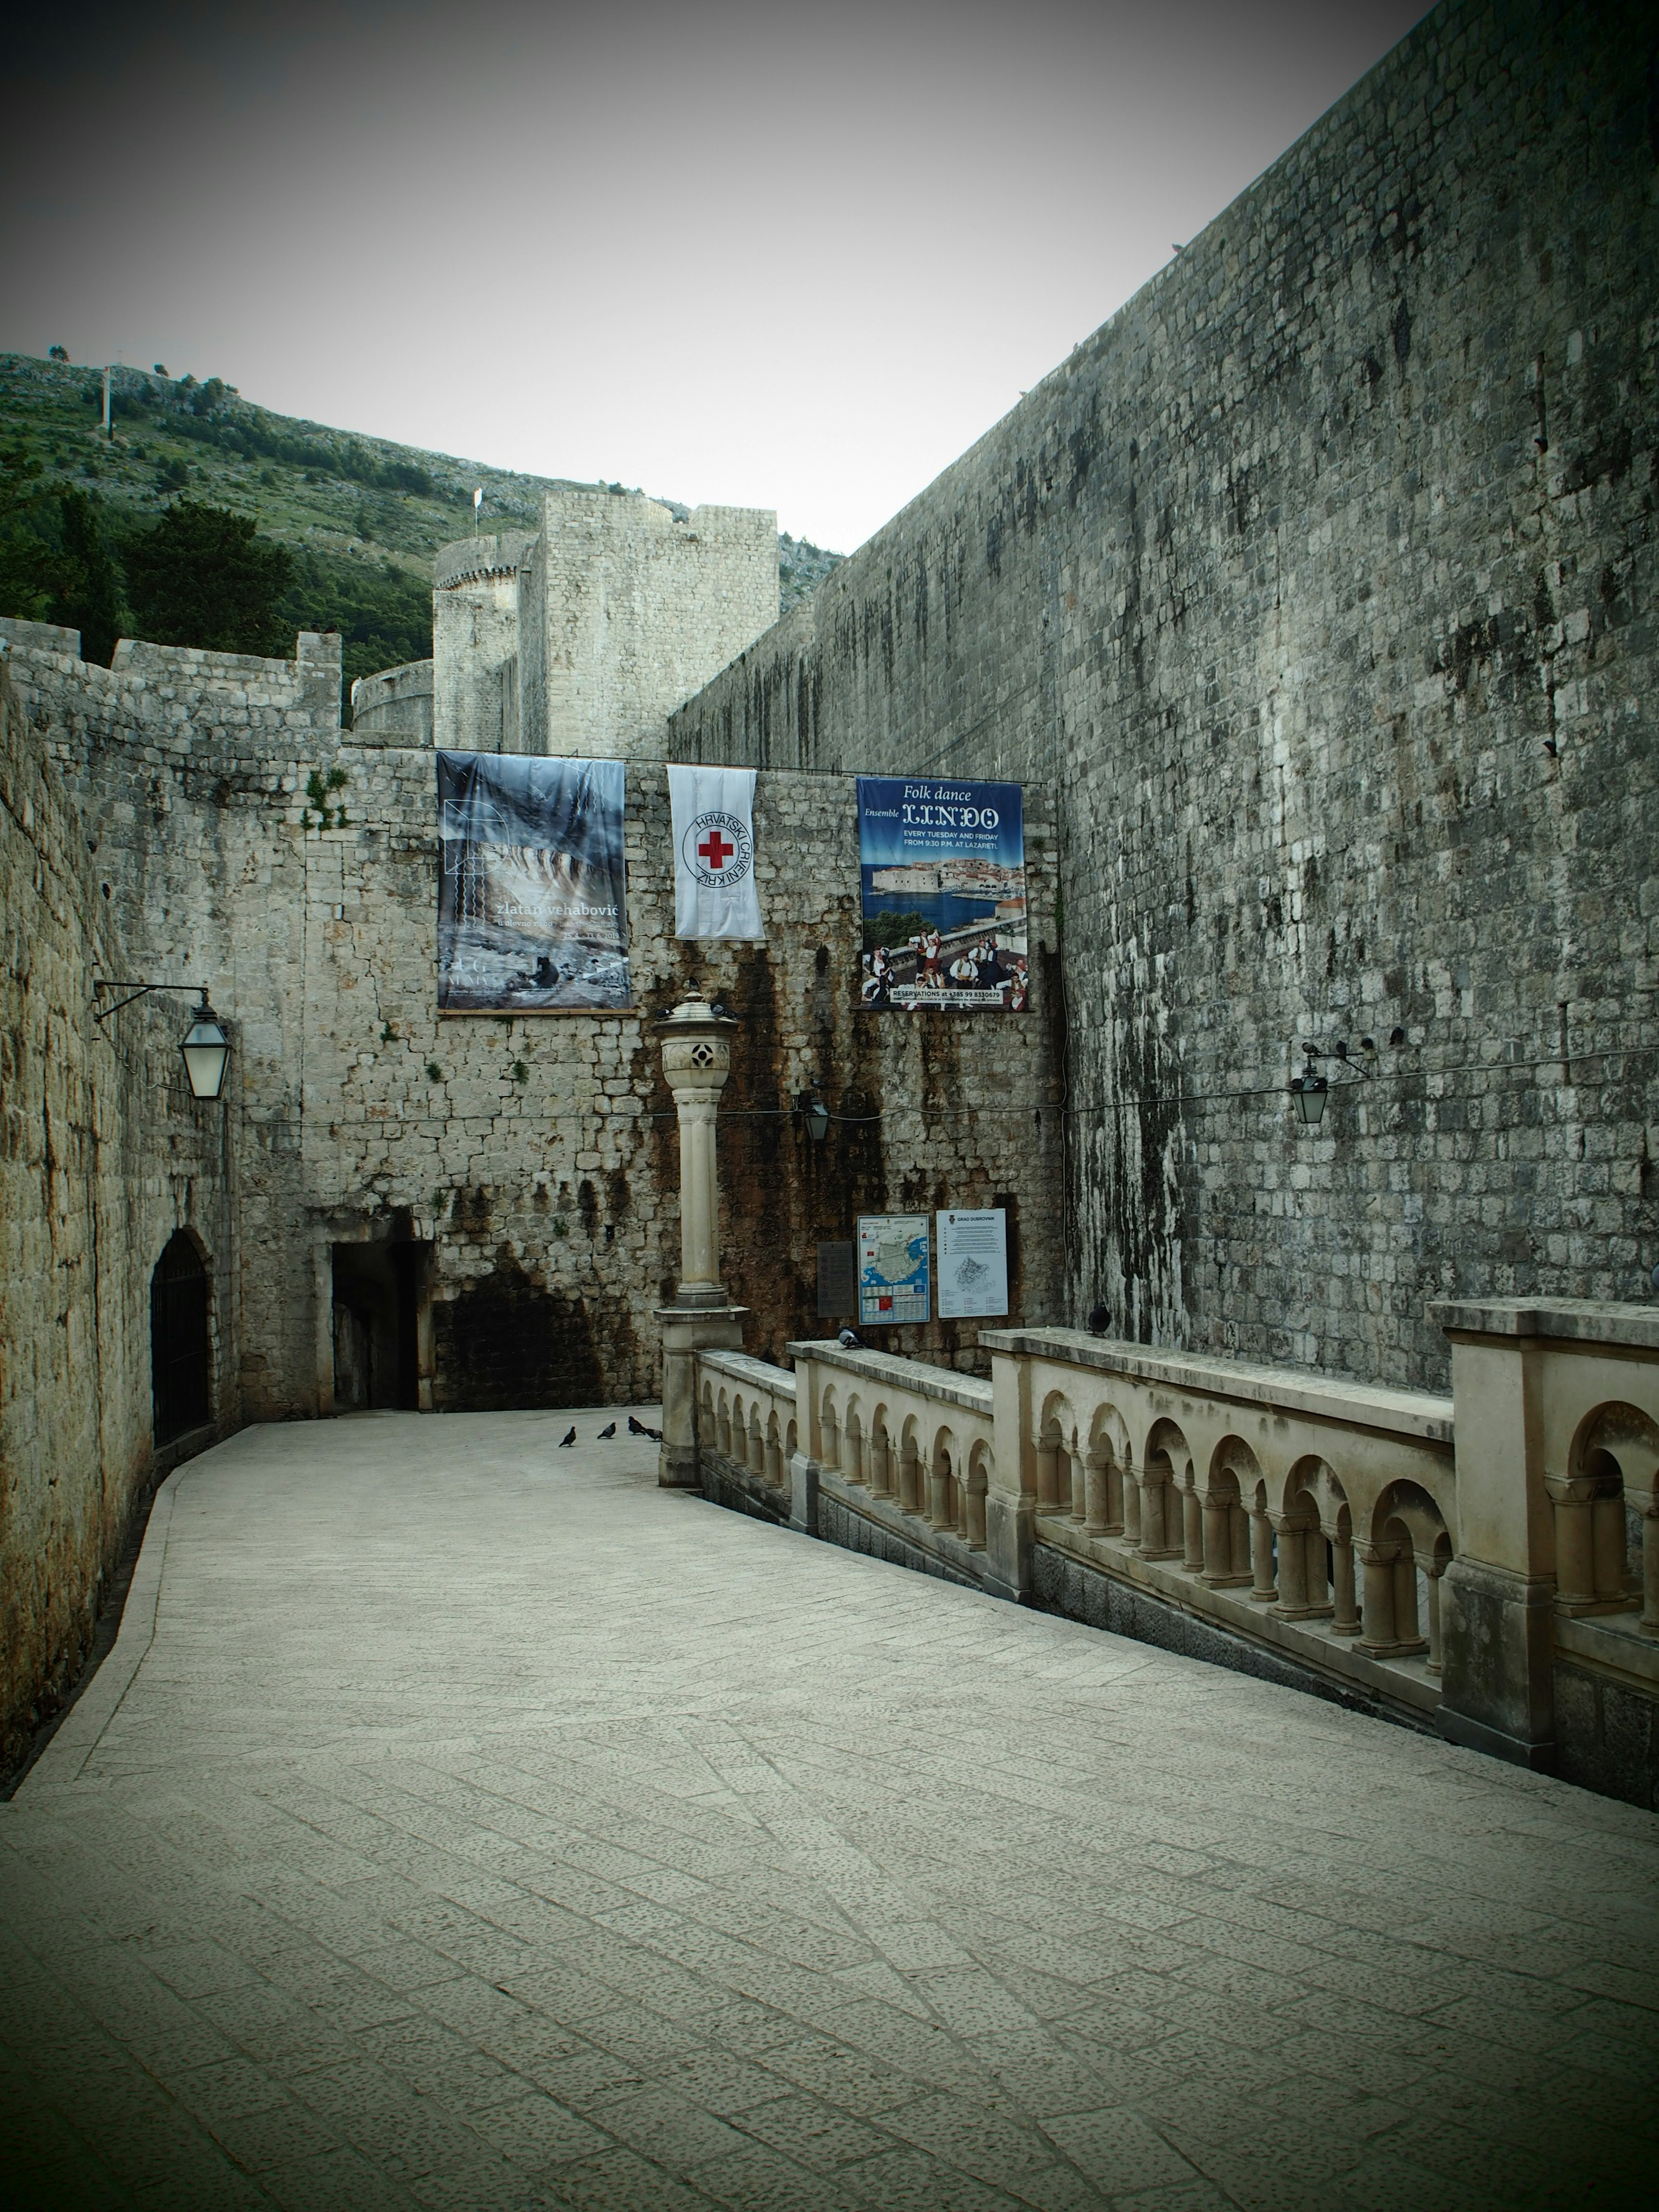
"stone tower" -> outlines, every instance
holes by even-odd
[[[775,515],[767,511],[705,507],[686,513],[641,495],[570,485],[544,494],[541,532],[461,541],[440,550],[434,572],[434,736],[438,745],[457,750],[523,752],[617,758],[663,757],[668,714],[776,622],[780,605]]]

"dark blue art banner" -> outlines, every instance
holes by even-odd
[[[440,752],[436,756],[441,854],[438,940],[439,1008],[443,1012],[539,1013],[626,1007],[631,1003],[623,852],[624,770],[621,762]]]
[[[1021,786],[1012,783],[860,776],[857,780],[863,929],[860,1004],[868,1009],[1023,1010],[1027,998],[1027,917]]]

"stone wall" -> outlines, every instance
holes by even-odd
[[[524,750],[589,757],[661,757],[666,715],[777,620],[779,599],[776,517],[769,512],[704,506],[688,514],[643,496],[572,486],[544,494],[542,532],[520,568],[520,681]]]
[[[212,1291],[213,1405],[218,1428],[234,1425],[237,1310],[234,1214],[226,1195],[236,1139],[222,1109],[191,1100],[177,1047],[188,1018],[185,999],[149,997],[96,1022],[94,981],[131,973],[102,876],[112,859],[107,822],[69,797],[9,674],[9,654],[0,659],[0,1079],[4,1115],[0,1157],[0,1776],[23,1752],[32,1729],[54,1710],[90,1644],[102,1583],[112,1569],[136,1500],[154,1471],[149,1299],[151,1273],[174,1230],[187,1227],[208,1265]],[[59,651],[79,648],[76,634],[39,629],[35,634]],[[2,623],[6,646],[32,626]]]
[[[1069,1042],[1066,1177],[1072,1309],[1103,1297],[1129,1335],[1423,1385],[1444,1382],[1446,1346],[1424,1308],[1442,1291],[1642,1297],[1659,1249],[1659,811],[1653,532],[1659,135],[1650,103],[1651,25],[1634,8],[1442,7],[978,445],[671,721],[672,757],[775,766],[1018,776],[1063,791],[1064,981]],[[1298,1134],[1285,1092],[1299,1041],[1376,1040],[1370,1080],[1341,1070],[1320,1133]]]
[[[145,972],[199,974],[232,1025],[241,1267],[238,1386],[242,1419],[290,1419],[332,1410],[331,1248],[370,1240],[420,1247],[427,1334],[422,1401],[441,1408],[650,1400],[658,1388],[659,1337],[653,1310],[678,1279],[678,1136],[650,1022],[698,979],[741,1018],[721,1138],[728,1278],[753,1312],[750,1341],[763,1353],[816,1327],[816,1243],[851,1236],[856,1211],[1000,1204],[1010,1210],[1012,1304],[1025,1321],[1059,1318],[1059,1149],[1048,975],[1038,957],[1027,1013],[988,1019],[867,1013],[855,1007],[860,937],[855,807],[851,780],[793,772],[763,775],[757,797],[757,868],[769,944],[697,949],[673,939],[667,775],[660,761],[628,764],[627,866],[636,1010],[628,1014],[440,1018],[435,1010],[436,818],[432,749],[362,742],[339,730],[328,681],[338,641],[302,638],[297,660],[218,669],[201,656],[147,652],[143,676],[85,667],[57,636],[17,624],[16,670],[44,745],[105,833],[99,863],[111,910]],[[1048,793],[1027,793],[1034,945],[1055,941],[1055,829]],[[892,1333],[896,1347],[972,1365],[976,1328],[941,1322]],[[792,1103],[815,1076],[838,1119],[823,1145],[809,1140]],[[337,773],[325,827],[306,787]],[[317,667],[315,710],[287,706]]]
[[[432,745],[434,733],[434,660],[428,659],[386,669],[354,681],[351,691],[353,741],[361,744],[397,744],[404,746]]]

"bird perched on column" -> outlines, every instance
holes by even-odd
[[[839,1332],[837,1341],[840,1347],[845,1349],[854,1349],[862,1348],[861,1340],[854,1331],[849,1327],[845,1327]]]

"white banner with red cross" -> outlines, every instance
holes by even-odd
[[[730,768],[672,765],[668,769],[675,856],[676,935],[681,939],[765,941],[756,880],[752,817],[756,771]]]

